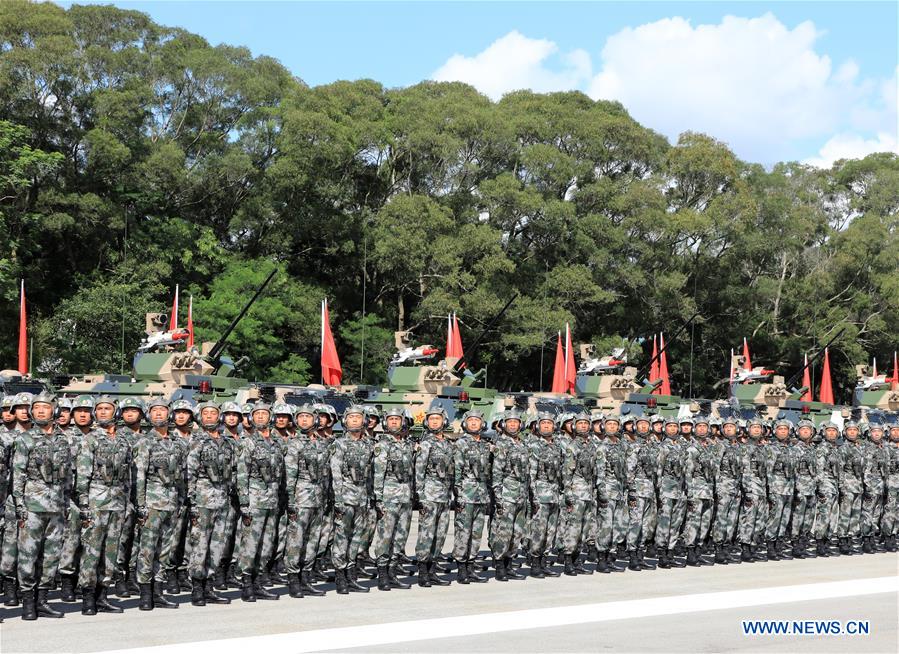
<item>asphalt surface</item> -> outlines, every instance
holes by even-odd
[[[633,600],[659,598],[673,609],[701,593],[713,599],[728,591],[803,586],[813,589],[824,582],[860,583],[899,576],[899,557],[896,553],[610,574],[470,585],[412,589],[339,596],[332,592],[321,598],[291,599],[279,588],[280,601],[240,603],[237,590],[226,594],[236,600],[229,606],[191,607],[188,593],[178,597],[181,609],[140,612],[135,599],[119,601],[128,610],[122,615],[81,616],[79,604],[53,604],[66,610],[65,619],[23,622],[17,609],[0,608],[0,652],[87,652],[188,644],[179,651],[356,651],[487,652],[680,651],[899,652],[899,608],[894,581],[890,592],[855,591],[851,596],[786,602],[774,593],[771,605],[738,606],[722,608],[665,615],[667,608],[642,617],[607,620],[601,605],[634,604]],[[597,613],[595,622],[589,616],[577,624],[535,627],[527,622],[500,631],[454,636],[452,619],[436,639],[430,631],[434,618],[502,620],[507,614],[536,609],[550,613],[561,606],[565,612],[586,608]],[[863,636],[744,636],[740,621],[753,619],[792,620],[868,620],[870,632]],[[386,633],[366,641],[380,625],[387,625]],[[303,647],[303,637],[313,638],[310,642],[326,644]],[[345,633],[363,625],[363,635]],[[407,622],[400,630],[390,623]]]

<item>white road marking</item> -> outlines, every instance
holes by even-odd
[[[684,595],[460,616],[324,629],[239,638],[215,640],[111,651],[124,654],[196,654],[207,652],[218,654],[243,654],[254,651],[270,651],[294,654],[464,636],[552,627],[755,606],[899,592],[899,577],[891,576],[856,580]]]

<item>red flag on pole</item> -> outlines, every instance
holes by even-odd
[[[169,331],[173,332],[177,330],[177,326],[179,305],[179,285],[176,284],[176,289],[171,312],[170,318]]]
[[[576,372],[570,327],[566,322],[566,352],[565,375],[566,389],[569,394],[575,394],[576,378]]]
[[[897,354],[894,350],[893,373],[891,383],[891,390],[895,391],[899,390],[899,360],[897,360]]]
[[[660,366],[659,375],[662,381],[658,394],[663,395],[671,395],[671,390],[667,358],[667,350],[665,350],[664,336],[661,333],[659,342],[661,354],[660,359]]]
[[[561,336],[561,332],[557,333],[557,344],[551,393],[566,393],[565,370],[565,355],[563,351],[563,346]]]
[[[448,359],[454,356],[454,349],[453,328],[452,319],[450,313],[447,316],[447,328],[446,353],[446,358]]]
[[[189,349],[193,347],[194,343],[194,327],[192,317],[192,294],[189,298],[189,304],[187,320],[187,329],[188,333],[187,348]]]
[[[26,302],[24,280],[21,281],[20,302],[20,320],[18,350],[18,371],[23,375],[27,375],[28,371],[27,342]]]
[[[453,347],[454,356],[461,358],[464,354],[457,317],[455,311],[452,316],[452,325]]]
[[[659,363],[658,354],[657,335],[653,335],[653,343],[652,354],[649,378],[651,381],[659,379]]]
[[[829,349],[826,348],[825,351],[821,383],[819,391],[819,401],[828,404],[834,404],[834,400],[831,379],[829,356]]]
[[[876,378],[878,374],[877,371],[876,357],[872,357],[872,364],[873,372],[872,376]]]
[[[752,367],[750,357],[750,351],[749,351],[747,339],[744,337],[743,353],[744,361],[744,369],[747,371],[752,371]]]
[[[322,380],[325,385],[334,386],[340,385],[342,377],[342,370],[332,332],[330,326],[327,299],[322,301],[322,322],[321,329],[322,333],[321,360]]]
[[[810,376],[810,369],[808,365],[807,353],[805,356],[805,369],[804,369],[802,385],[807,388],[801,397],[800,401],[810,402],[813,401],[813,397]]]

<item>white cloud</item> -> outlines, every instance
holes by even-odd
[[[817,156],[806,159],[803,163],[823,168],[830,168],[834,162],[840,159],[859,159],[876,152],[894,152],[899,154],[899,144],[895,135],[882,132],[878,134],[876,138],[866,139],[856,134],[846,133],[836,135],[828,140],[821,149]]]
[[[531,39],[516,31],[512,31],[494,42],[480,53],[472,57],[455,54],[430,77],[436,81],[462,81],[470,84],[493,99],[498,99],[507,92],[522,89],[530,89],[536,92],[547,92],[581,87],[590,79],[592,72],[591,57],[585,50],[579,49],[563,54],[558,54],[558,47],[554,42],[543,39]],[[557,63],[553,68],[550,63]]]

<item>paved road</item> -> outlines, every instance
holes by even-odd
[[[899,556],[886,553],[875,555],[624,573],[477,585],[358,594],[294,600],[282,594],[280,601],[247,604],[237,601],[228,606],[191,607],[185,594],[180,610],[139,612],[134,599],[122,602],[128,609],[124,615],[81,616],[79,604],[66,605],[67,618],[24,623],[8,609],[1,609],[0,650],[4,654],[18,652],[98,651],[166,646],[172,651],[273,652],[336,650],[452,652],[657,651],[830,651],[899,652],[897,637]],[[866,636],[743,636],[740,629],[742,619],[869,620],[871,632]]]

